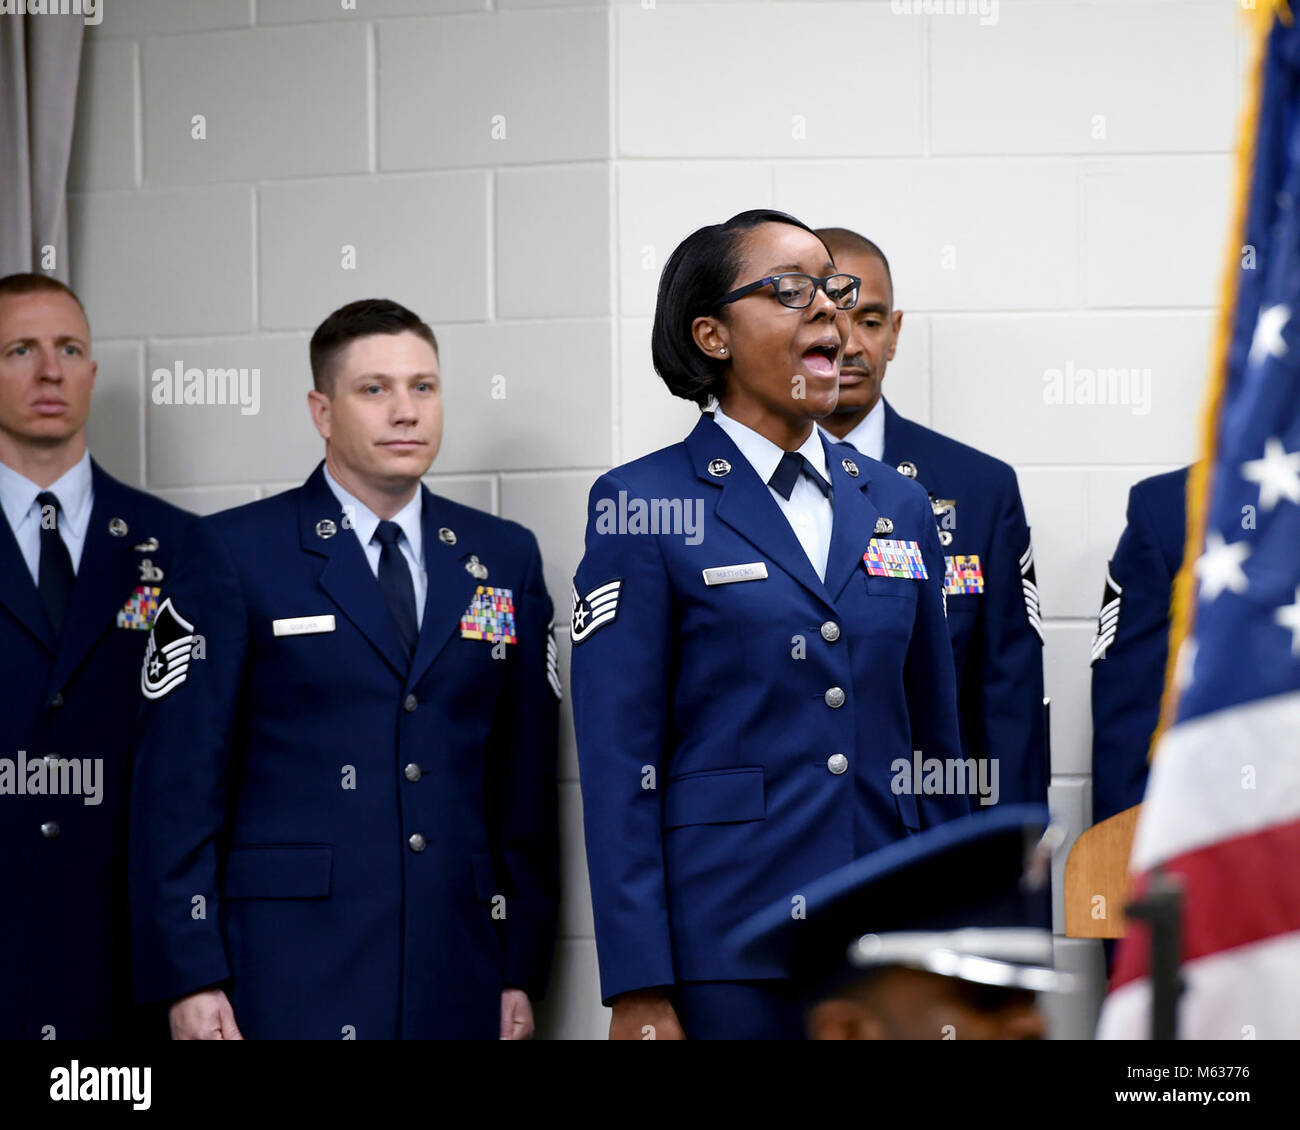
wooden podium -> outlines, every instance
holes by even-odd
[[[1093,826],[1081,834],[1072,846],[1066,862],[1064,899],[1066,936],[1074,938],[1114,938],[1123,936],[1127,930],[1123,908],[1129,897],[1128,863],[1141,804],[1121,812]]]

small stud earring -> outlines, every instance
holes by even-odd
[[[722,347],[718,350],[720,355],[726,355],[727,351],[726,347]]]

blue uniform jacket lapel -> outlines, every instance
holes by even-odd
[[[322,462],[303,486],[300,495],[300,544],[304,551],[326,559],[318,578],[320,586],[402,679],[406,679],[410,664],[399,639],[397,629],[355,532],[343,524],[343,508],[325,480]],[[331,536],[323,537],[317,532],[318,523],[330,521],[336,530]]]
[[[454,545],[446,544],[439,535],[440,528],[451,528],[444,502],[422,485],[423,499],[421,511],[422,542],[428,583],[425,606],[411,672],[410,684],[417,683],[459,626],[462,617],[472,601],[479,585],[491,586],[502,583],[492,575],[493,562],[485,546],[474,545],[472,535],[452,529],[457,539]],[[477,556],[488,569],[488,576],[481,582],[465,568],[471,556]],[[522,595],[515,592],[516,601]],[[497,562],[501,569],[505,562]]]
[[[785,517],[771,495],[769,487],[763,482],[745,457],[709,414],[705,414],[688,436],[685,443],[698,479],[722,489],[715,508],[716,516],[753,545],[821,601],[829,603],[829,595]],[[723,458],[731,469],[721,477],[709,473],[709,464]]]
[[[867,496],[867,488],[871,479],[868,460],[834,444],[822,436],[833,488],[833,528],[826,573],[826,588],[837,600],[858,567],[873,535],[880,513]],[[859,470],[855,477],[845,467],[846,460]]]
[[[0,601],[31,634],[53,655],[56,644],[52,627],[46,614],[36,585],[33,581],[14,534],[7,520],[0,513],[0,576],[6,579],[0,590]]]
[[[916,481],[925,484],[927,467],[924,462],[924,456],[915,440],[915,436],[911,422],[898,415],[886,400],[884,404],[885,422],[882,461],[889,466],[896,468],[904,461],[912,463],[917,469]]]
[[[62,687],[105,632],[115,627],[116,613],[126,604],[136,585],[144,583],[135,568],[148,555],[132,551],[133,547],[152,532],[142,529],[119,485],[92,460],[92,473],[94,501],[62,636],[59,641],[50,686]],[[118,537],[108,533],[111,518],[123,518],[127,523],[127,536]]]

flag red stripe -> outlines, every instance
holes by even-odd
[[[1185,884],[1182,949],[1184,962],[1300,929],[1300,819],[1216,843],[1166,860],[1161,866],[1166,874],[1183,876]],[[1111,990],[1149,973],[1149,938],[1146,924],[1129,919],[1129,933],[1120,945],[1111,981]],[[1146,872],[1135,881],[1135,892],[1144,893],[1150,877]]]

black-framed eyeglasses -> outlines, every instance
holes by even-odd
[[[859,277],[843,273],[822,277],[811,276],[803,273],[787,272],[766,277],[726,294],[715,303],[715,309],[757,291],[765,286],[772,285],[776,296],[783,305],[795,309],[805,309],[813,302],[817,289],[822,289],[839,310],[850,310],[856,305],[861,281]]]

